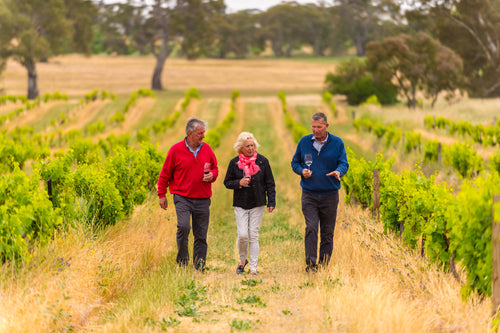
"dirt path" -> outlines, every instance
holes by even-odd
[[[64,132],[76,129],[83,129],[87,125],[90,120],[94,119],[99,112],[109,101],[105,100],[96,100],[96,101],[80,106],[75,107],[68,115],[68,125],[64,127]]]
[[[118,127],[112,130],[117,135],[128,133],[138,129],[136,125],[138,124],[143,117],[147,115],[148,112],[153,106],[156,102],[156,99],[148,97],[144,97],[137,100],[137,101],[129,110],[125,115],[125,121]]]
[[[46,114],[49,110],[55,106],[67,102],[61,101],[50,101],[46,103],[41,103],[41,105],[32,109],[28,110],[24,110],[19,116],[15,117],[12,120],[8,120],[5,124],[5,126],[11,129],[22,126],[29,125],[28,126],[36,122],[41,119],[43,119]]]

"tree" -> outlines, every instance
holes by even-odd
[[[445,0],[439,1],[425,0],[420,3],[422,7],[434,20],[435,26],[434,30],[440,41],[460,55],[464,63],[464,73],[468,80],[467,90],[471,96],[491,97],[500,96],[500,2],[488,0]]]
[[[77,22],[81,24],[88,21],[81,19],[70,20],[71,14],[67,11],[64,0],[5,0],[1,10],[2,20],[2,28],[0,32],[0,38],[2,42],[0,46],[0,54],[4,60],[10,56],[26,68],[28,76],[28,88],[27,97],[32,100],[38,96],[38,76],[36,68],[36,63],[63,52],[65,47],[73,34],[74,28],[73,24]],[[74,0],[72,6],[77,8],[90,6],[89,1],[83,0]],[[84,31],[83,26],[78,31]]]
[[[284,3],[270,8],[265,12],[261,13],[259,18],[262,28],[262,32],[267,40],[271,41],[271,46],[275,56],[278,57],[290,57],[292,50],[299,48],[302,44],[301,35],[304,27],[304,23],[301,17],[298,3],[290,2],[292,3]]]
[[[332,23],[331,16],[326,7],[309,4],[308,5],[298,6],[299,11],[301,12],[300,16],[304,23],[304,27],[302,30],[303,43],[311,45],[316,56],[324,56],[326,50],[331,46],[332,32],[334,26]]]
[[[238,58],[244,58],[247,54],[251,46],[257,43],[258,27],[256,19],[256,15],[252,15],[250,10],[243,10],[235,13],[219,16],[216,23],[216,38],[215,45],[218,58],[225,58],[230,51]]]
[[[374,40],[381,24],[383,18],[389,16],[395,21],[399,20],[400,10],[397,1],[389,0],[382,0],[378,1],[370,0],[336,0],[337,5],[332,9],[335,16],[335,23],[344,36],[349,36],[349,38],[356,49],[357,56],[365,56],[365,47],[368,41]]]
[[[203,55],[207,55],[213,46],[215,39],[216,28],[214,24],[224,12],[225,6],[223,0],[177,0],[177,4],[173,13],[172,20],[174,32],[182,36],[181,49],[188,59],[195,59]]]
[[[65,0],[66,12],[66,18],[72,23],[73,27],[72,42],[69,51],[74,52],[83,53],[86,55],[91,55],[91,45],[93,38],[92,26],[93,22],[93,18],[97,16],[98,11],[96,6],[90,0],[84,1]]]
[[[385,105],[389,104],[393,104],[397,102],[397,90],[391,82],[375,82],[372,77],[372,74],[368,71],[366,61],[359,58],[352,58],[351,60],[340,63],[336,68],[335,73],[328,73],[325,78],[325,89],[332,94],[338,94],[345,95],[349,105],[358,105],[364,102],[370,97],[375,95],[380,103]]]
[[[385,38],[382,42],[374,41],[368,43],[366,55],[368,68],[377,80],[388,82],[394,82],[407,99],[408,108],[415,108],[417,104],[417,92],[422,89],[435,99],[441,91],[446,90],[452,95],[458,86],[461,69],[461,59],[449,49],[443,46],[436,40],[427,34],[420,32],[414,37],[404,34],[394,37]]]
[[[171,27],[171,9],[167,6],[168,0],[155,0],[152,10],[152,20],[148,21],[151,25],[155,32],[152,39],[152,51],[156,58],[156,62],[152,79],[152,90],[162,90],[163,88],[161,78],[165,62],[174,48],[171,45],[172,34]],[[156,42],[158,40],[160,42],[158,46]]]

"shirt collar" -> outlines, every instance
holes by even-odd
[[[185,138],[185,144],[189,151],[193,153],[196,158],[197,156],[197,154],[200,150],[203,144],[202,142],[200,145],[195,149],[197,150],[193,150],[187,143],[187,141]]]
[[[328,140],[329,135],[327,131],[327,134],[325,140],[321,141],[321,142],[316,139],[314,135],[312,136],[311,141],[315,142],[322,145],[326,143]]]

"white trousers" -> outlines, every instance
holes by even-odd
[[[234,207],[237,229],[238,238],[239,258],[241,262],[245,261],[248,253],[249,259],[250,271],[256,271],[257,269],[259,250],[259,241],[258,239],[260,226],[264,211],[265,205],[251,209],[245,209],[238,207]]]

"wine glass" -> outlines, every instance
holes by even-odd
[[[208,162],[204,164],[204,174],[208,174],[210,171],[211,167],[211,163],[208,163]]]
[[[308,168],[310,169],[310,167],[313,161],[312,156],[312,154],[305,154],[304,157],[304,161]]]
[[[244,173],[244,177],[247,178],[248,178],[248,183],[250,183],[251,179],[251,174],[250,176],[249,172],[247,168],[244,168],[243,173]],[[249,187],[249,185],[245,185],[245,187]]]

